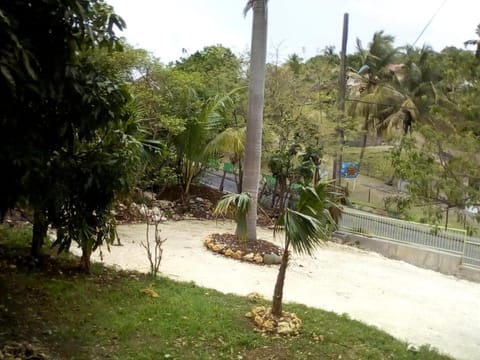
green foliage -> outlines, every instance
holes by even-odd
[[[223,131],[214,137],[206,146],[204,151],[207,156],[215,156],[218,154],[223,156],[227,156],[233,164],[239,163],[243,158],[245,151],[245,140],[246,130],[245,126],[240,128],[228,128]]]
[[[221,118],[220,109],[229,105],[231,100],[230,94],[239,90],[235,89],[230,93],[223,96],[218,95],[207,100],[203,103],[197,116],[187,119],[184,130],[174,139],[177,154],[178,172],[185,189],[185,193],[188,194],[190,186],[194,178],[203,170],[208,159],[205,151],[208,141],[212,138],[212,134],[219,126]]]
[[[34,209],[35,215],[32,250],[34,254],[43,240],[48,224],[54,224],[59,230],[58,242],[62,250],[67,250],[73,240],[83,247],[87,267],[91,250],[115,234],[110,212],[115,196],[129,189],[136,167],[131,165],[136,162],[138,145],[130,131],[136,127],[135,120],[127,106],[130,100],[130,94],[120,72],[114,71],[100,61],[106,54],[121,51],[121,43],[115,33],[115,29],[122,29],[124,24],[109,5],[97,0],[75,1],[48,0],[34,6],[28,1],[13,1],[1,5],[0,12],[4,14],[0,36],[10,39],[0,56],[0,64],[7,69],[13,60],[22,61],[26,68],[18,67],[15,74],[2,70],[0,93],[6,104],[0,112],[2,127],[0,134],[0,167],[10,175],[6,187],[0,190],[0,212],[20,202]]]
[[[28,247],[31,240],[32,234],[32,230],[31,226],[11,227],[7,225],[0,225],[0,243],[4,246],[15,247],[20,248],[24,247]]]
[[[142,186],[160,189],[176,178],[188,194],[190,185],[203,169],[207,160],[205,148],[209,141],[220,131],[231,125],[232,119],[232,112],[236,105],[235,102],[241,94],[239,86],[238,70],[239,64],[236,58],[229,50],[219,46],[205,49],[166,67],[150,58],[146,58],[146,64],[141,63],[134,68],[148,69],[142,72],[142,76],[132,84],[132,90],[138,102],[142,104],[144,123],[148,137],[155,140],[157,144],[155,151],[149,156],[145,169],[146,175],[142,180]],[[156,180],[151,179],[153,174]]]
[[[92,47],[116,48],[118,44],[114,29],[123,27],[123,21],[104,3],[96,0],[79,2],[72,0],[64,1],[50,0],[34,7],[27,1],[17,0],[0,5],[1,19],[0,36],[3,44],[0,56],[1,71],[0,82],[0,94],[4,103],[0,115],[2,123],[0,161],[1,168],[11,175],[0,192],[0,213],[14,205],[20,196],[25,193],[20,179],[32,172],[40,172],[54,151],[70,143],[74,132],[85,138],[90,137],[97,127],[112,119],[116,114],[100,106],[108,98],[108,107],[113,108],[124,102],[127,95],[116,83],[105,77],[88,63],[81,54]],[[41,193],[41,189],[36,188],[34,192]]]
[[[222,198],[217,204],[214,210],[214,215],[219,215],[226,216],[233,215],[235,219],[237,225],[236,230],[236,235],[240,241],[246,241],[247,237],[247,217],[250,207],[251,202],[251,198],[249,194],[243,192],[238,194],[234,193],[228,194],[222,197]]]
[[[175,68],[181,71],[189,73],[199,73],[206,88],[206,97],[211,97],[221,93],[226,93],[239,86],[243,82],[241,78],[241,69],[242,65],[241,61],[231,50],[220,45],[208,46],[201,50],[196,52],[185,58],[182,58],[175,63]]]
[[[480,151],[478,137],[471,133],[444,133],[440,131],[435,131],[426,125],[420,130],[423,137],[423,144],[419,145],[414,138],[407,137],[402,141],[401,146],[392,151],[392,163],[398,177],[407,181],[412,204],[425,206],[430,209],[424,213],[436,222],[441,218],[442,208],[450,208],[455,207],[463,210],[466,206],[475,205],[480,202],[480,193],[477,180],[480,175],[478,168],[472,160],[472,154],[476,154]]]
[[[141,143],[135,137],[138,130],[137,120],[129,118],[124,122],[110,124],[110,126],[99,130],[95,141],[76,141],[72,152],[59,152],[57,157],[52,160],[52,164],[60,180],[56,187],[54,207],[49,210],[51,220],[57,229],[57,243],[60,250],[68,250],[72,241],[76,241],[90,252],[105,242],[112,243],[116,235],[114,218],[110,213],[115,199],[119,196],[126,195],[135,183],[135,176],[140,164]]]
[[[398,216],[398,215],[402,214],[402,215],[406,213],[406,211],[410,209],[412,205],[412,199],[410,196],[400,195],[391,195],[393,196],[388,196],[384,198],[384,209],[392,211],[391,208],[393,206],[395,207],[393,213]]]

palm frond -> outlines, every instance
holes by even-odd
[[[219,128],[221,121],[221,117],[219,113],[220,109],[228,106],[231,102],[231,96],[246,87],[239,87],[234,89],[225,95],[217,95],[207,100],[203,105],[200,114],[195,118],[191,118],[186,121],[184,131],[177,136],[175,140],[179,153],[184,154],[186,158],[194,161],[201,162],[204,160],[204,150],[206,143],[212,132]]]
[[[285,233],[286,244],[291,245],[294,251],[300,254],[305,254],[312,255],[314,249],[323,243],[323,239],[328,238],[328,231],[316,217],[310,216],[291,209],[287,208],[280,218],[274,228],[274,235],[276,236],[280,230]]]
[[[246,5],[243,11],[244,16],[246,16],[248,12],[252,9],[254,1],[255,0],[248,0]]]
[[[257,0],[248,0],[246,5],[243,11],[244,16],[246,16],[249,11],[253,8],[254,2]],[[265,0],[265,6],[267,6],[268,0]]]
[[[219,134],[207,144],[204,151],[207,156],[217,154],[224,154],[238,161],[242,158],[245,151],[246,127],[240,128],[228,128]]]
[[[338,208],[334,201],[330,199],[336,197],[329,189],[329,184],[326,182],[321,182],[314,187],[305,187],[301,188],[298,202],[295,210],[287,208],[278,219],[274,229],[274,236],[281,232],[285,233],[285,248],[291,245],[294,251],[300,253],[305,253],[311,255],[315,247],[323,243],[323,240],[327,239],[329,235],[335,226],[335,220],[331,215],[338,213],[328,211],[332,208]]]
[[[240,241],[245,241],[247,237],[247,216],[250,208],[251,200],[251,196],[247,193],[243,192],[239,194],[234,193],[223,196],[221,200],[217,204],[213,213],[216,217],[220,215],[225,216],[233,215],[237,224],[236,234]]]

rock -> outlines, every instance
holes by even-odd
[[[288,334],[292,332],[292,327],[291,327],[289,322],[285,321],[282,321],[278,323],[277,330],[278,334],[284,335]]]
[[[144,191],[143,194],[144,198],[148,199],[148,200],[152,201],[156,199],[156,197],[155,193],[147,191]]]
[[[195,201],[200,203],[204,203],[206,201],[204,199],[200,197],[197,197],[196,196]]]
[[[254,321],[258,331],[264,333],[282,335],[297,335],[302,323],[300,319],[293,313],[283,312],[281,317],[279,319],[275,317],[271,314],[271,308],[266,308],[263,306],[258,306],[253,308],[251,312],[251,317]]]
[[[149,212],[149,209],[145,206],[138,206],[137,204],[138,208],[138,212],[143,216],[147,216]]]
[[[245,255],[244,254],[243,259],[246,261],[253,261],[255,254],[253,253],[249,253]]]
[[[267,318],[263,323],[262,326],[267,332],[271,332],[275,331],[276,326],[276,322],[271,318]],[[278,332],[278,327],[277,330]]]
[[[224,255],[229,257],[233,257],[234,253],[229,247],[226,251],[225,249]]]
[[[243,252],[240,250],[238,250],[231,256],[236,259],[241,259],[243,255]]]
[[[263,300],[265,299],[263,295],[257,292],[253,292],[248,294],[247,293],[247,298],[251,299],[252,300]]]
[[[257,263],[261,263],[263,262],[263,258],[261,254],[257,253],[254,256],[253,261]]]
[[[212,235],[207,235],[204,241],[204,243],[208,243],[213,242],[213,238]]]
[[[221,244],[214,244],[211,249],[216,252],[221,252],[225,247],[225,245]]]
[[[262,327],[263,327],[264,320],[262,316],[257,314],[257,315],[254,316],[254,321],[257,326]]]
[[[160,208],[165,209],[171,208],[174,207],[174,202],[169,201],[165,200],[158,200],[157,203]]]
[[[159,207],[156,206],[152,208],[151,211],[154,216],[159,216],[159,218],[162,214],[162,212]]]
[[[269,253],[271,254],[265,254],[263,257],[263,262],[268,265],[276,264],[280,264],[281,262],[281,257],[278,255],[274,253]]]

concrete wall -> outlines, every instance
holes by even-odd
[[[461,265],[461,256],[433,249],[415,246],[402,243],[398,243],[361,235],[341,232],[336,232],[333,237],[335,241],[344,244],[353,245],[366,250],[374,251],[392,259],[401,260],[419,267],[434,270],[448,275],[452,275],[474,281],[480,282],[480,269],[469,268]]]

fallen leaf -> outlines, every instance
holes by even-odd
[[[158,298],[159,296],[157,292],[152,289],[148,288],[147,288],[139,290],[141,291],[141,292],[154,298]]]

